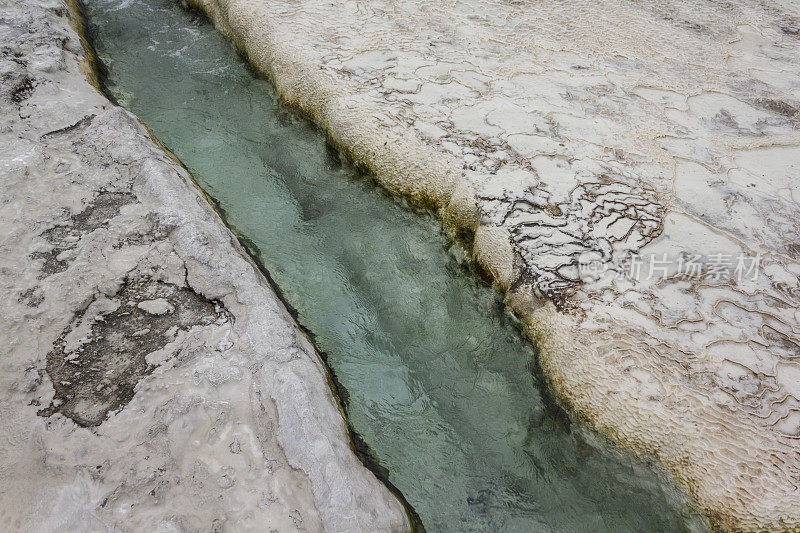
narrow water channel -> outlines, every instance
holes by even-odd
[[[504,314],[498,295],[464,268],[459,247],[451,245],[436,220],[389,197],[327,149],[324,135],[305,119],[278,103],[271,84],[255,76],[234,50],[203,17],[182,10],[170,0],[85,0],[96,48],[108,71],[108,87],[120,103],[142,118],[187,167],[204,190],[218,202],[230,227],[250,245],[328,358],[328,362],[346,391],[349,421],[420,516],[427,531],[681,531],[702,528],[647,467],[614,452],[547,406],[532,368],[534,351]]]

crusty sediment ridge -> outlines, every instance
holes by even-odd
[[[0,335],[3,351],[0,379],[0,529],[4,531],[350,530],[405,531],[410,527],[401,504],[356,458],[321,359],[261,274],[195,186],[187,172],[162,149],[136,117],[111,103],[88,82],[84,51],[62,0],[0,0],[3,78],[0,82],[0,196],[3,214],[0,224],[0,297],[4,327]]]
[[[323,126],[334,143],[389,190],[433,208],[453,232],[473,233],[473,257],[507,293],[507,305],[522,319],[539,350],[541,368],[566,405],[599,430],[672,472],[719,529],[800,529],[800,301],[798,228],[800,193],[800,20],[797,5],[776,1],[713,5],[701,1],[620,3],[581,1],[567,3],[411,0],[360,2],[352,1],[190,0],[244,51],[254,66],[273,80],[281,97]],[[680,270],[689,259],[700,264],[699,270]]]

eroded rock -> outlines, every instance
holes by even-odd
[[[148,362],[147,356],[175,341],[177,333],[198,326],[202,327],[227,322],[227,315],[219,306],[191,290],[149,279],[125,280],[120,291],[108,299],[112,305],[104,310],[98,309],[97,300],[91,302],[84,312],[77,315],[70,326],[56,341],[54,350],[47,355],[46,369],[55,390],[54,398],[50,406],[38,412],[42,417],[60,413],[82,426],[96,426],[103,422],[110,411],[115,411],[125,406],[133,397],[136,386],[141,379],[155,370],[156,365]],[[77,331],[83,335],[69,346],[68,337]]]
[[[53,248],[45,252],[33,252],[30,258],[43,260],[41,269],[43,278],[66,270],[69,260],[65,255],[76,246],[82,235],[103,226],[118,214],[121,206],[132,202],[136,199],[131,193],[123,192],[101,191],[94,200],[79,213],[70,217],[64,224],[56,226],[44,231],[41,235]]]

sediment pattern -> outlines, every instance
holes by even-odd
[[[407,530],[409,525],[402,506],[357,459],[320,358],[265,280],[194,185],[186,171],[165,153],[133,115],[107,101],[87,80],[88,67],[79,38],[69,25],[69,9],[59,0],[0,0],[0,42],[2,46],[0,92],[0,294],[3,321],[0,389],[0,531],[40,531]]]
[[[192,0],[188,3],[204,10],[275,83],[281,96],[323,125],[336,145],[390,190],[436,208],[452,230],[473,233],[476,259],[507,293],[509,306],[523,319],[539,347],[541,367],[565,403],[604,432],[671,470],[720,529],[800,529],[800,312],[800,250],[797,246],[800,184],[800,8],[790,2],[618,2],[448,1],[316,1]]]

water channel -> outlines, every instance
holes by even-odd
[[[680,531],[700,528],[649,468],[603,444],[548,405],[533,368],[535,352],[504,312],[499,295],[464,267],[463,251],[449,240],[433,217],[389,196],[328,148],[324,134],[299,114],[279,103],[270,83],[255,75],[234,49],[202,16],[184,10],[170,0],[85,0],[95,46],[107,71],[107,87],[120,103],[138,115],[183,162],[224,213],[226,222],[248,245],[298,314],[298,321],[309,330],[347,394],[348,421],[417,512],[428,531]]]

